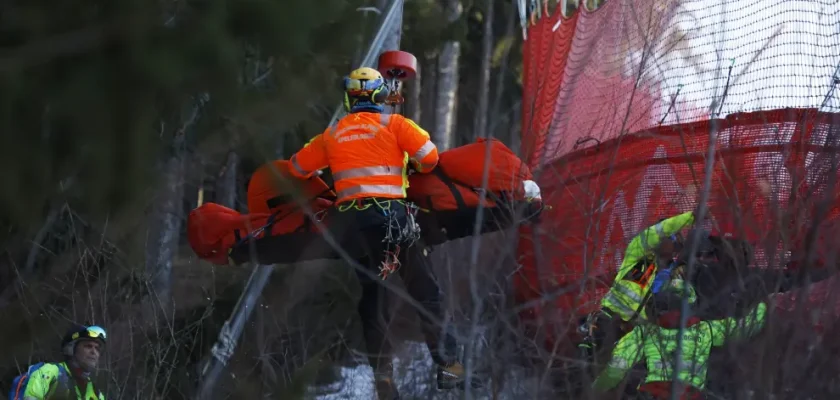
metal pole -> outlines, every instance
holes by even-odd
[[[233,311],[231,318],[226,321],[210,354],[203,363],[200,372],[200,380],[195,400],[207,400],[212,399],[213,390],[234,351],[245,325],[254,309],[256,304],[273,271],[273,265],[258,265],[253,271],[240,298]],[[401,21],[403,0],[392,0],[388,8],[377,32],[372,41],[362,62],[361,66],[371,66],[375,63],[387,36],[394,30],[391,26],[395,21]],[[329,124],[334,123],[338,118],[343,106],[339,105]]]
[[[361,63],[360,67],[373,67],[385,41],[387,35],[392,32],[391,25],[395,20],[401,20],[400,12],[403,8],[403,0],[393,0],[386,11],[381,24],[369,47],[365,56]],[[343,105],[339,104],[331,118],[329,125],[333,125],[339,118],[343,110]]]
[[[196,400],[208,400],[213,398],[214,388],[234,351],[245,325],[256,306],[256,303],[268,281],[273,271],[273,265],[257,265],[251,275],[242,294],[234,308],[231,318],[226,321],[221,330],[217,341],[214,345],[209,356],[204,362],[200,373],[201,379]]]

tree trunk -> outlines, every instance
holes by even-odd
[[[437,57],[430,55],[426,55],[422,69],[424,75],[421,83],[420,94],[421,110],[427,110],[420,115],[422,119],[419,121],[421,126],[428,130],[431,129],[430,135],[432,136],[432,140],[436,142],[438,135],[435,131],[437,84]]]
[[[521,157],[525,155],[520,154],[521,150],[521,106],[517,104],[510,114],[511,115],[508,125],[507,123],[509,137],[508,142],[509,146],[514,153]]]
[[[223,166],[216,180],[216,203],[232,209],[238,209],[237,205],[238,183],[239,157],[235,151],[229,151],[226,162]]]
[[[498,132],[498,129],[507,129],[507,124],[501,124],[500,117],[502,114],[502,101],[505,91],[504,92],[506,82],[505,77],[509,74],[508,67],[509,65],[511,45],[505,48],[501,57],[500,63],[497,69],[494,86],[495,91],[494,96],[492,111],[489,116],[488,123],[488,129],[497,137],[507,137],[510,132]],[[515,35],[517,14],[511,11],[506,25],[504,37],[509,39]]]
[[[199,116],[204,104],[209,98],[206,94],[202,94],[193,106],[189,115],[173,137],[171,152],[161,164],[161,187],[150,213],[150,228],[148,232],[145,249],[145,269],[154,298],[150,303],[153,307],[156,301],[166,314],[172,309],[172,274],[173,262],[178,250],[183,217],[184,183],[186,148],[186,132],[192,129]]]
[[[444,43],[443,47],[438,60],[438,87],[436,103],[435,142],[441,151],[449,149],[453,143],[453,129],[455,120],[457,91],[458,87],[458,72],[460,52],[460,43],[456,41],[449,41]],[[459,0],[447,0],[446,7],[447,20],[451,23],[455,23],[460,18],[462,11],[462,5]]]
[[[487,129],[489,105],[491,65],[494,40],[493,39],[494,0],[485,0],[485,8],[483,18],[482,54],[480,68],[480,80],[478,90],[478,103],[475,116],[474,139],[481,137],[486,137],[488,133]]]
[[[417,123],[421,123],[422,110],[421,103],[422,99],[421,94],[422,89],[421,66],[418,61],[416,75],[414,79],[408,83],[407,88],[404,92],[405,99],[405,115]]]
[[[162,184],[159,193],[151,211],[150,229],[146,241],[146,268],[153,296],[151,304],[159,303],[164,312],[169,312],[172,302],[171,283],[173,260],[177,253],[183,215],[182,209],[184,168],[183,162],[184,154],[184,138],[182,133],[175,138],[174,152],[162,164],[161,178]]]

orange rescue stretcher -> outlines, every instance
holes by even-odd
[[[317,259],[336,259],[340,258],[325,241],[313,218],[328,227],[327,211],[336,199],[334,191],[319,177],[315,176],[305,181],[292,177],[288,160],[278,160],[261,167],[254,173],[248,186],[248,215],[213,203],[206,203],[193,210],[188,217],[188,239],[191,247],[200,258],[219,265],[238,264],[253,261],[263,264],[288,263]],[[425,244],[430,246],[473,235],[483,178],[487,147],[490,151],[488,183],[483,205],[484,215],[480,229],[481,233],[493,232],[537,218],[542,207],[541,202],[526,198],[522,181],[533,179],[530,170],[511,150],[499,141],[479,139],[477,142],[442,152],[438,167],[429,174],[410,174],[406,199],[421,208],[417,217]],[[352,249],[344,249],[352,255]]]

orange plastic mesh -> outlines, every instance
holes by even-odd
[[[523,227],[519,250],[522,267],[515,286],[520,304],[534,305],[522,316],[532,318],[547,309],[561,319],[593,310],[614,273],[629,238],[658,219],[695,208],[702,181],[711,117],[721,118],[710,204],[714,233],[747,238],[756,248],[756,266],[774,268],[785,251],[802,251],[807,227],[819,222],[818,252],[825,257],[837,246],[828,241],[840,232],[833,224],[839,212],[830,156],[837,153],[839,124],[832,113],[839,109],[836,90],[840,33],[832,16],[840,14],[840,4],[822,1],[809,2],[666,0],[606,0],[596,11],[579,10],[566,19],[557,9],[528,28],[523,57],[522,155],[532,169],[549,209],[538,228]],[[825,214],[816,213],[822,198],[830,204]],[[810,301],[826,303],[817,290]]]

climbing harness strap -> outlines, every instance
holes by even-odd
[[[356,199],[337,205],[337,210],[342,213],[351,210],[364,211],[374,207],[387,218],[383,225],[385,229],[385,234],[382,241],[385,245],[383,260],[379,267],[381,280],[386,278],[400,268],[399,255],[403,247],[411,247],[420,237],[421,229],[415,218],[419,209],[415,204],[402,200],[391,199],[385,200],[374,198],[367,198],[362,200]],[[401,223],[398,212],[394,212],[396,207],[405,207],[405,222]]]
[[[459,209],[466,208],[466,204],[456,186],[459,186],[472,191],[478,194],[485,193],[486,199],[494,202],[497,206],[507,208],[512,210],[522,202],[517,201],[512,192],[506,191],[495,191],[487,190],[481,187],[472,186],[453,178],[446,173],[442,166],[438,165],[433,171],[439,178],[450,190],[454,198]],[[526,221],[531,219],[539,215],[544,207],[541,203],[538,208],[529,207],[525,209],[526,213],[520,217]],[[431,205],[431,196],[428,203]],[[529,205],[533,203],[528,202]]]
[[[282,194],[270,198],[266,200],[266,206],[271,209],[294,203],[295,201],[294,197],[289,194]],[[331,187],[311,197],[312,199],[323,198],[331,200],[335,200],[334,190]]]
[[[280,209],[270,215],[265,224],[250,231],[243,237],[240,236],[239,230],[235,230],[234,233],[236,240],[234,245],[228,250],[229,254],[233,252],[233,249],[250,240],[259,239],[261,234],[265,233],[265,237],[271,236],[271,227],[278,222],[293,214],[299,210],[301,206],[296,206],[284,213]],[[314,220],[321,222],[326,214],[327,208],[313,213]],[[306,217],[303,228],[308,229],[308,224],[312,222]]]

